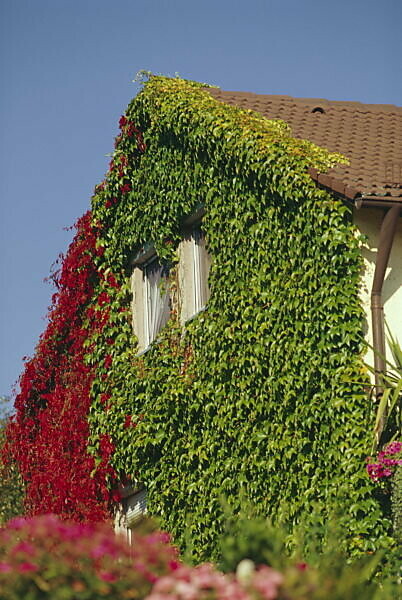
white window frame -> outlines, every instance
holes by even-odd
[[[127,542],[130,544],[132,543],[132,532],[141,522],[147,516],[147,494],[146,489],[137,484],[134,486],[126,486],[121,488],[120,490],[122,498],[115,515],[115,532],[125,537]]]
[[[179,247],[179,288],[180,320],[183,325],[205,309],[210,296],[210,292],[208,284],[208,278],[211,259],[206,247],[206,240],[201,221],[197,220],[185,229],[185,233],[184,238]]]
[[[138,341],[138,347],[139,353],[146,351],[157,337],[169,318],[170,314],[169,266],[160,262],[152,246],[138,254],[134,261],[134,268],[131,280],[132,298],[133,329]]]

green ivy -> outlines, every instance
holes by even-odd
[[[350,208],[315,186],[306,170],[311,166],[323,171],[346,159],[293,137],[288,124],[218,102],[198,83],[152,76],[128,108],[125,116],[144,136],[123,134],[117,138],[113,162],[122,165],[118,174],[113,166],[93,197],[93,218],[103,228],[101,266],[117,276],[122,288],[107,289],[111,297],[109,321],[101,334],[89,341],[88,361],[97,366],[90,420],[92,449],[96,453],[100,434],[109,434],[115,444],[114,465],[118,472],[146,484],[150,512],[160,517],[162,526],[171,532],[182,547],[188,535],[192,540],[195,559],[217,559],[217,539],[223,523],[223,502],[237,513],[244,497],[255,506],[259,514],[291,524],[319,515],[323,522],[332,514],[338,513],[345,543],[352,552],[369,551],[387,543],[388,521],[383,518],[363,466],[371,441],[372,416],[359,381],[364,380],[362,323],[363,313],[358,296],[361,261],[359,237],[352,223]],[[212,259],[209,285],[212,291],[207,309],[182,330],[176,312],[149,351],[138,357],[131,325],[129,280],[133,255],[146,243],[153,243],[161,259],[176,262],[182,223],[201,203],[205,208],[203,225]],[[128,182],[131,190],[122,192],[124,182]],[[129,415],[134,426],[124,426]],[[112,357],[106,367],[104,356]]]
[[[395,471],[393,479],[392,494],[392,504],[393,524],[393,528],[394,536],[398,543],[402,545],[402,467],[398,466]]]

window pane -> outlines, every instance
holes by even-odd
[[[154,340],[161,329],[167,322],[170,315],[170,308],[168,282],[169,268],[165,265],[160,265],[159,260],[154,260],[145,267],[144,272],[144,319],[145,341],[147,346]]]

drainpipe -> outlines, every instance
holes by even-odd
[[[383,387],[383,376],[386,371],[386,363],[385,356],[386,350],[385,341],[384,320],[382,294],[382,289],[389,258],[393,243],[401,209],[401,203],[393,204],[390,208],[388,203],[385,205],[388,209],[384,216],[381,226],[375,270],[371,294],[371,304],[373,337],[374,359],[375,378],[376,394],[377,398],[382,395]],[[361,201],[360,206],[372,206],[383,207],[384,205],[380,202],[371,202],[369,199],[367,202]]]

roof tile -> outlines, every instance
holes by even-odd
[[[350,166],[340,165],[332,169],[325,175],[316,173],[311,175],[316,181],[338,193],[352,199],[359,195],[366,196],[374,195],[389,196],[402,201],[402,106],[366,104],[358,102],[334,101],[310,98],[297,98],[281,95],[260,95],[243,92],[234,92],[211,88],[206,89],[216,99],[225,103],[256,111],[270,119],[282,119],[289,124],[295,137],[308,140],[333,152],[340,152],[350,160]]]

